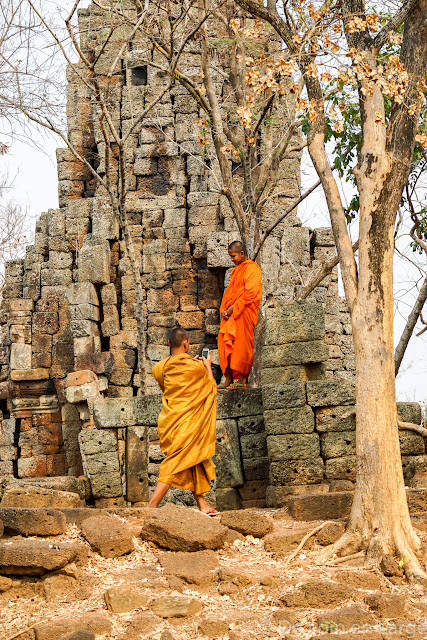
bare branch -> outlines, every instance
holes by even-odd
[[[90,89],[90,84],[87,79],[80,72],[76,66],[72,61],[65,48],[63,43],[55,32],[44,18],[32,1],[28,0],[28,4],[39,18],[44,27],[45,27],[54,40],[58,46],[67,64],[73,67],[73,71],[86,86]]]
[[[173,78],[171,78],[168,84],[164,88],[150,103],[139,115],[132,124],[120,143],[122,147],[129,137],[134,131],[137,126],[141,123],[150,111],[160,102],[162,98],[170,89],[173,83]]]
[[[32,236],[27,210],[14,201],[12,197],[8,197],[8,193],[13,187],[13,180],[9,180],[7,174],[0,176],[0,291],[3,283],[3,265],[8,260],[22,257],[26,245],[30,243]]]
[[[237,4],[243,9],[249,12],[250,14],[268,22],[275,28],[277,32],[283,39],[289,50],[293,53],[297,53],[295,45],[292,39],[293,34],[291,30],[278,14],[276,9],[272,14],[271,12],[261,4],[252,0],[236,0]]]
[[[276,95],[277,94],[272,94],[269,98],[267,102],[259,116],[257,122],[256,122],[251,134],[253,136],[255,136],[259,128],[263,122],[269,110],[275,99]]]
[[[299,300],[303,300],[319,285],[322,280],[330,274],[334,267],[339,264],[339,259],[338,254],[328,260],[320,266],[318,270],[304,288],[301,290],[296,299]],[[352,246],[353,253],[357,251],[359,246],[359,242],[357,240]]]
[[[71,25],[71,21],[77,9],[80,0],[76,0],[71,10],[69,15],[65,21],[66,27],[70,37],[73,45],[80,59],[85,65],[87,68],[92,69],[94,68],[94,63],[89,60],[84,54],[81,49],[79,44],[73,32]]]
[[[315,184],[297,199],[293,201],[291,205],[266,229],[259,241],[255,249],[254,254],[254,260],[255,260],[264,243],[267,238],[272,232],[291,212],[297,208],[302,201],[306,198],[321,184],[319,179]]]
[[[397,375],[407,347],[427,298],[427,276],[422,285],[414,305],[408,317],[406,324],[402,333],[398,344],[396,347],[394,356],[395,364],[395,374]]]
[[[264,205],[272,191],[277,180],[280,163],[297,128],[298,124],[295,120],[293,123],[291,123],[282,139],[276,147],[271,153],[271,157],[266,156],[261,164],[261,171],[257,186],[255,190],[257,206],[260,208]],[[270,187],[267,192],[263,196],[263,193],[269,183]]]
[[[410,12],[415,6],[419,0],[407,0],[403,5],[387,23],[382,28],[378,33],[374,39],[374,43],[375,47],[379,50],[386,44],[389,34],[394,31],[403,23]]]
[[[287,565],[296,557],[303,547],[307,540],[317,533],[321,530],[328,525],[333,524],[333,521],[326,521],[317,526],[312,530],[305,535],[297,547],[285,560],[284,564]]]
[[[114,70],[117,66],[119,62],[122,57],[124,52],[129,45],[129,41],[131,41],[138,30],[142,25],[145,20],[146,16],[146,12],[145,11],[135,25],[127,41],[123,43],[122,47],[121,47],[108,72],[107,77],[111,78],[113,74]]]
[[[416,233],[415,233],[417,226],[419,226],[420,222],[417,215],[414,213],[412,216],[412,218],[415,223],[412,228],[410,232],[410,235],[413,241],[421,248],[422,248],[425,253],[427,258],[427,244],[420,239],[422,238],[417,237]],[[412,209],[412,203],[410,198],[408,198],[411,207]]]
[[[288,155],[290,155],[292,153],[298,152],[303,150],[303,149],[307,147],[307,141],[302,141],[301,144],[291,147],[287,150]]]
[[[107,188],[107,186],[104,180],[101,176],[92,166],[85,157],[81,155],[60,129],[53,124],[49,119],[44,120],[33,115],[30,111],[26,109],[24,105],[19,105],[20,110],[28,119],[42,127],[49,130],[59,136],[78,161],[82,162],[86,166],[101,185]],[[9,104],[12,106],[17,106],[4,96],[2,98]]]
[[[207,52],[206,35],[202,36],[202,62],[203,80],[211,110],[212,120],[211,130],[216,153],[220,166],[221,174],[224,182],[224,186],[223,190],[231,206],[243,240],[245,236],[245,214],[240,200],[236,192],[233,182],[229,161],[222,149],[226,142],[222,117],[218,99],[216,95],[211,76]]]
[[[422,324],[425,325],[423,329],[416,334],[417,337],[421,335],[425,332],[427,331],[427,323],[424,319],[422,315],[422,313],[421,312],[419,318]]]

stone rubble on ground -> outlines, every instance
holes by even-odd
[[[22,539],[18,537],[9,541],[4,538],[0,541],[0,574],[38,576],[60,569],[73,562],[80,564],[87,561],[88,549],[84,544],[77,542],[52,542],[36,539]]]
[[[165,552],[159,555],[159,562],[166,576],[174,575],[188,584],[193,584],[202,586],[212,584],[217,578],[219,564],[217,556],[214,552],[210,551],[182,552]]]
[[[179,618],[191,616],[200,611],[202,607],[202,603],[194,598],[180,595],[172,595],[156,598],[153,602],[151,608],[154,614],[163,618],[172,618],[177,617]]]
[[[427,593],[423,585],[409,585],[389,560],[384,566],[388,575],[363,566],[363,560],[350,560],[338,566],[316,565],[307,553],[323,549],[330,540],[316,537],[323,532],[330,536],[342,532],[345,522],[334,520],[309,539],[300,554],[287,566],[286,559],[304,537],[323,522],[298,523],[284,510],[249,510],[245,511],[239,524],[269,531],[263,538],[239,534],[240,538],[231,543],[222,541],[214,550],[178,551],[166,550],[157,542],[140,538],[131,552],[110,558],[92,551],[88,542],[81,542],[81,529],[92,520],[109,524],[114,520],[131,532],[135,529],[132,515],[119,518],[101,513],[68,526],[65,533],[44,540],[6,533],[0,542],[0,638],[16,635],[16,640],[63,640],[68,636],[74,639],[125,640],[159,639],[190,640],[194,637],[236,640],[262,640],[285,637],[289,640],[330,637],[339,640],[360,640],[357,625],[364,627],[363,639],[396,640],[423,639],[427,633]],[[179,523],[179,539],[185,545],[194,544],[194,530],[199,524],[216,522],[216,527],[229,531],[223,524],[200,514],[194,509],[170,505],[152,512]],[[427,541],[427,523],[418,516],[418,529],[424,545]],[[18,516],[23,520],[34,517],[26,507]],[[166,535],[160,518],[158,532],[163,543]],[[152,527],[151,510],[146,510],[146,517]]]
[[[252,510],[246,509],[248,510],[242,510],[223,512],[221,513],[220,518],[221,524],[243,535],[251,535],[258,538],[262,538],[270,532],[272,528],[271,522],[262,516]]]
[[[78,613],[72,616],[66,617],[60,617],[52,621],[41,623],[35,626],[35,640],[62,640],[64,636],[69,635],[74,632],[87,631],[91,632],[95,637],[104,634],[109,634],[112,628],[112,623],[104,613],[90,612],[85,613]]]
[[[82,534],[96,552],[107,558],[113,558],[130,553],[134,550],[134,545],[132,539],[132,532],[128,526],[115,517],[100,515],[95,515],[84,520],[81,526]]]
[[[135,585],[129,586],[124,585],[116,587],[112,587],[105,592],[105,600],[108,610],[114,613],[121,613],[128,612],[134,609],[146,608],[149,604],[151,599],[144,591],[139,591]]]
[[[95,636],[93,632],[88,630],[79,630],[67,635],[62,637],[61,640],[95,640]]]
[[[53,509],[4,507],[0,507],[0,519],[3,523],[6,534],[11,534],[27,536],[56,536],[66,532],[66,517],[62,512]]]
[[[160,546],[175,551],[198,551],[206,549],[217,549],[223,545],[228,529],[216,519],[191,509],[187,509],[168,503],[164,508],[149,510],[145,518],[141,534],[142,538],[148,541],[154,542]]]

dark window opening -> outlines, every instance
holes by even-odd
[[[147,66],[138,67],[132,68],[131,73],[131,84],[134,86],[143,86],[147,85]]]

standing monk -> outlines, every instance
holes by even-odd
[[[225,376],[224,384],[219,385],[219,389],[226,389],[245,388],[253,363],[254,329],[257,323],[259,306],[261,299],[261,285],[262,273],[260,267],[247,257],[243,244],[239,240],[229,244],[228,253],[235,266],[232,273],[230,282],[224,294],[220,309],[221,322],[218,343],[219,356],[221,368]]]
[[[153,369],[153,374],[163,393],[162,409],[158,421],[158,427],[161,451],[167,456],[161,463],[158,483],[148,506],[156,508],[171,486],[192,491],[200,510],[210,516],[219,513],[208,506],[203,494],[210,490],[210,481],[216,477],[214,464],[210,459],[215,453],[216,401],[216,387],[211,368],[211,358],[198,360],[188,355],[189,345],[189,335],[183,328],[174,328],[171,333],[168,343],[172,351],[171,356],[157,363]]]

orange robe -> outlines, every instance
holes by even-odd
[[[262,273],[260,268],[254,261],[247,260],[233,269],[230,282],[223,296],[220,311],[226,310],[233,305],[233,315],[227,320],[222,318],[219,332],[218,343],[219,356],[221,368],[224,374],[228,365],[231,369],[235,380],[242,376],[247,377],[252,369],[253,357],[254,330],[258,317],[258,311],[261,299],[261,285]]]
[[[158,421],[158,427],[161,451],[166,455],[160,466],[159,481],[177,487],[193,491],[199,495],[211,489],[209,482],[216,477],[214,464],[210,459],[215,453],[216,403],[216,382],[207,373],[203,363],[185,353],[162,360],[153,367],[153,374],[163,391],[162,409]]]

